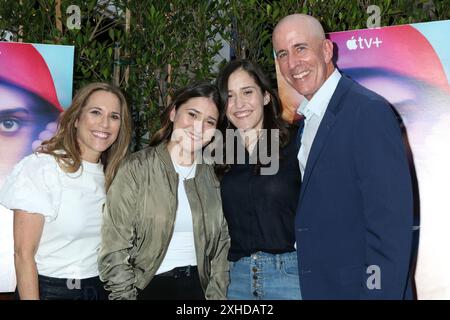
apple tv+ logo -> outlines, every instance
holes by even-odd
[[[346,45],[349,50],[363,49],[367,48],[368,49],[370,49],[374,44],[378,49],[380,46],[383,42],[377,37],[375,37],[375,39],[371,38],[367,39],[360,36],[356,40],[354,35],[351,39],[347,40]]]

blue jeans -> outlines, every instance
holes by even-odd
[[[298,265],[296,251],[280,254],[273,254],[262,252],[253,253],[250,257],[244,257],[236,262],[230,262],[230,284],[228,288],[228,300],[301,300],[301,295],[299,281]]]

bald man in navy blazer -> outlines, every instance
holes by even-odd
[[[296,218],[296,234],[301,292],[303,299],[403,299],[412,297],[409,273],[412,241],[413,203],[410,172],[398,120],[390,106],[384,98],[341,75],[332,63],[333,43],[325,37],[321,24],[313,17],[301,14],[295,14],[283,18],[273,31],[273,45],[281,73],[288,83],[306,98],[297,111],[304,116],[299,133],[300,148],[298,156],[302,179],[302,183]]]

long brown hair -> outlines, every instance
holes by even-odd
[[[119,99],[121,112],[120,119],[121,122],[118,136],[115,142],[106,150],[102,153],[100,158],[104,167],[105,179],[105,189],[108,190],[117,171],[122,159],[126,156],[131,139],[131,117],[126,100],[122,92],[118,88],[106,83],[91,83],[80,89],[75,95],[71,105],[68,109],[63,112],[59,120],[58,128],[56,134],[49,140],[45,141],[37,148],[36,152],[50,154],[57,160],[59,166],[66,172],[73,173],[79,170],[82,162],[81,155],[81,150],[77,138],[77,130],[75,126],[76,121],[80,118],[82,111],[91,95],[95,92],[100,91],[104,91],[112,93]]]

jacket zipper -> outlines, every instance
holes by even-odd
[[[203,230],[205,242],[204,244],[205,248],[205,252],[206,254],[207,237],[206,228],[205,215],[205,211],[203,207],[203,204],[199,195],[199,193],[197,185],[197,181],[194,177],[194,184],[196,193],[199,200],[202,213],[201,214],[202,222],[203,226]],[[207,278],[208,282],[210,277],[209,274],[210,274],[209,261],[210,260],[209,256],[205,256],[205,258],[203,262],[205,271],[205,275],[206,275],[208,279]]]

